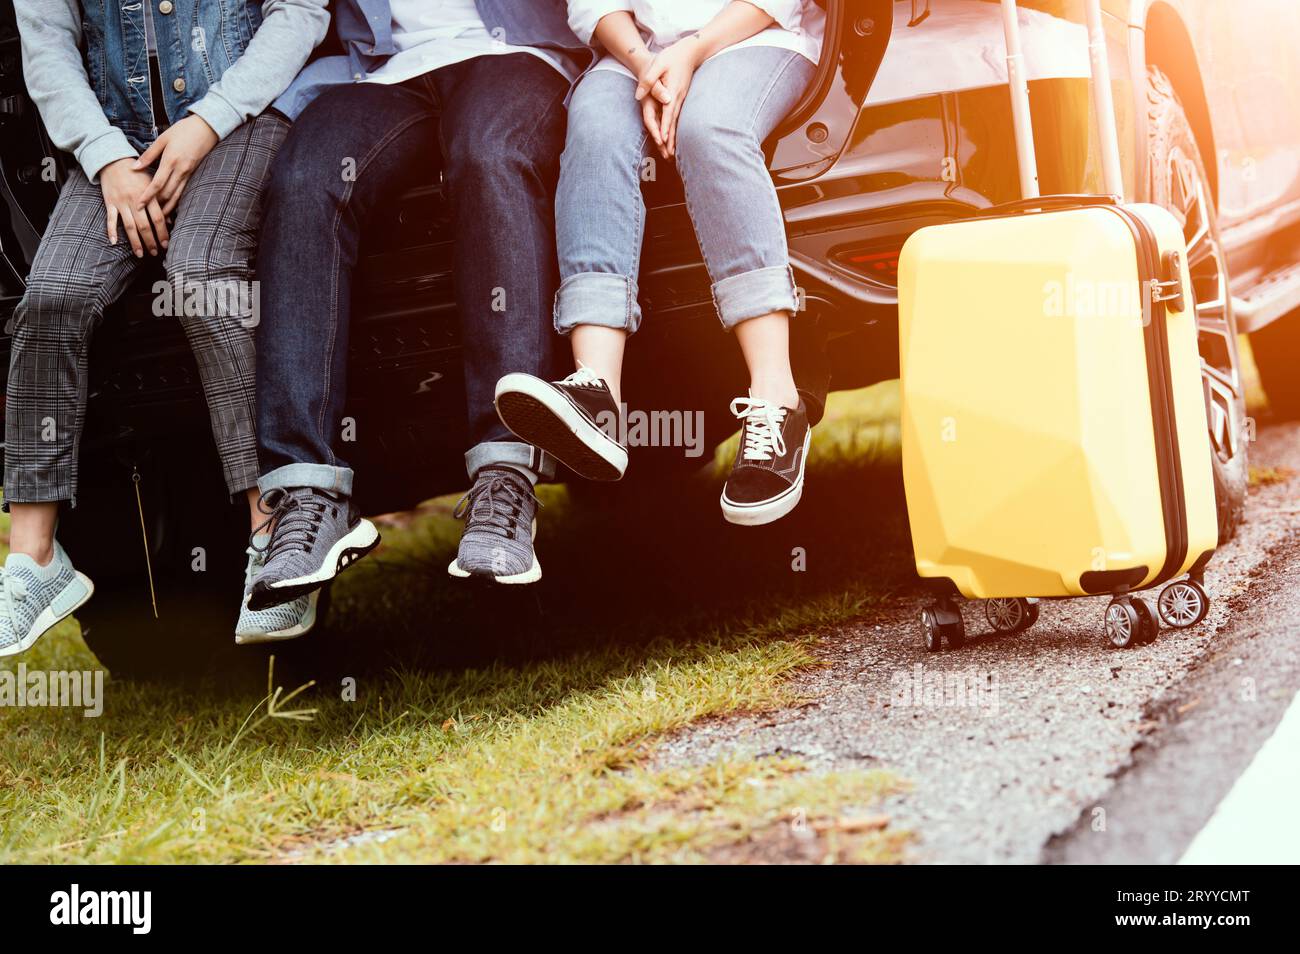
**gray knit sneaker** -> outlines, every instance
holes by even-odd
[[[305,634],[315,626],[319,590],[314,590],[291,601],[260,610],[253,610],[247,605],[254,579],[265,564],[265,552],[270,543],[269,535],[260,534],[255,536],[247,550],[248,560],[241,608],[235,631],[235,642],[240,645],[286,640]]]
[[[472,489],[458,502],[454,514],[466,520],[457,556],[447,569],[453,577],[483,579],[505,584],[525,584],[540,580],[541,572],[533,547],[536,524],[536,511],[540,505],[529,479],[509,467],[497,466],[479,469]]]
[[[265,547],[265,563],[254,579],[247,604],[251,610],[260,610],[290,602],[319,588],[379,544],[380,536],[374,525],[360,516],[349,497],[309,487],[275,488],[262,496],[258,506],[269,518],[255,533],[256,537],[269,528],[272,537]]]
[[[0,571],[0,657],[19,654],[30,648],[43,634],[83,605],[93,593],[93,585],[87,577],[75,570],[61,546],[55,541],[53,561],[43,567],[24,554],[10,553]]]

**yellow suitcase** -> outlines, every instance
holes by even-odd
[[[1028,198],[952,223],[921,229],[906,242],[899,259],[899,290],[903,473],[917,572],[938,584],[938,598],[921,613],[929,650],[962,644],[965,630],[952,594],[986,600],[986,617],[995,630],[1014,631],[1033,625],[1041,598],[1114,594],[1103,621],[1107,640],[1118,648],[1154,640],[1160,618],[1177,627],[1201,621],[1209,607],[1202,574],[1217,544],[1216,504],[1195,317],[1182,230],[1171,214],[1156,206],[1120,202],[1117,146],[1102,139],[1115,154],[1106,161],[1109,196],[1037,196],[1032,151],[1021,155],[1022,188]],[[1013,0],[1004,0],[1013,102],[1028,95],[1019,76]],[[1027,101],[1016,105],[1018,145],[1027,141]],[[1093,44],[1094,74],[1105,75],[1104,48]],[[1098,125],[1107,126],[1109,88],[1098,100]],[[1100,35],[1100,12],[1090,0],[1089,33]],[[1157,603],[1133,594],[1164,584]]]

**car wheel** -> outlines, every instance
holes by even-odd
[[[1157,68],[1148,69],[1148,139],[1150,166],[1145,200],[1168,209],[1183,224],[1197,318],[1203,378],[1206,383],[1220,544],[1232,538],[1242,518],[1248,484],[1246,411],[1235,320],[1232,312],[1225,256],[1218,230],[1212,193],[1192,128],[1168,78]]]

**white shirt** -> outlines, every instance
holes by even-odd
[[[599,20],[610,13],[621,11],[631,13],[642,36],[651,52],[658,52],[685,36],[701,29],[729,5],[730,0],[568,0],[569,25],[582,42],[594,45],[594,31]],[[715,56],[751,46],[765,46],[789,49],[816,63],[820,55],[825,26],[825,12],[812,0],[748,0],[775,20],[771,26],[755,35],[721,50]],[[594,68],[612,70],[632,75],[612,54],[606,53]]]
[[[479,56],[526,53],[537,56],[571,79],[560,60],[539,49],[507,44],[504,39],[489,33],[473,0],[390,0],[393,42],[396,52],[376,70],[368,74],[365,81],[386,84],[396,84],[437,69]]]

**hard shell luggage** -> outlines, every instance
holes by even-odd
[[[899,259],[899,295],[903,473],[917,572],[937,584],[938,599],[921,613],[929,650],[964,642],[963,623],[951,592],[986,601],[987,620],[996,631],[1024,630],[1037,619],[1040,598],[1112,594],[1103,624],[1107,640],[1118,648],[1155,639],[1159,619],[1177,627],[1198,623],[1209,608],[1202,577],[1218,538],[1214,484],[1194,308],[1182,229],[1170,213],[1154,205],[1124,203],[1117,142],[1099,0],[1087,2],[1094,92],[1107,196],[1039,196],[1014,0],[1002,0],[1023,199],[955,222],[921,229],[906,242]],[[1163,584],[1158,601],[1134,595]]]

